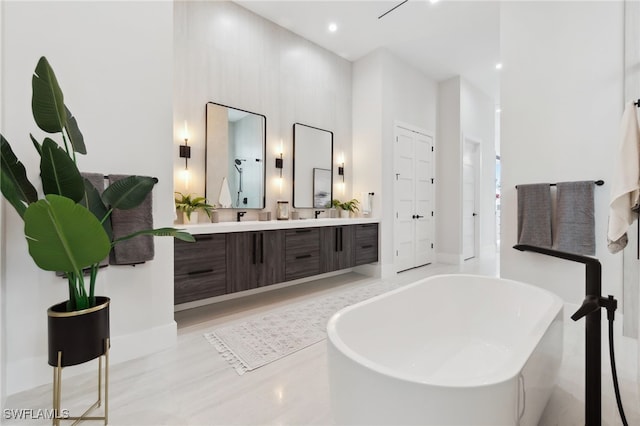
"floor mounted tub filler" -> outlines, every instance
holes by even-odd
[[[519,282],[500,278],[459,274],[430,277],[343,309],[334,315],[328,323],[328,356],[332,411],[336,424],[390,425],[536,425],[553,389],[562,357],[563,329],[562,299],[545,290]]]

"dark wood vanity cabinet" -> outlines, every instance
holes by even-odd
[[[206,234],[194,235],[196,242],[192,243],[174,240],[174,302],[179,304],[266,286],[348,268],[378,261],[378,223],[328,226],[303,228]]]
[[[320,272],[320,228],[299,228],[301,229],[285,230],[285,281],[293,280],[319,274]]]
[[[379,261],[378,260],[378,223],[372,223],[370,224],[362,224],[354,225],[355,231],[355,266]]]
[[[282,254],[284,250],[284,231],[275,230],[273,231],[258,231],[231,233],[227,234],[227,266],[228,278],[227,291],[231,293],[269,285],[285,281]]]
[[[324,227],[320,229],[321,253],[321,273],[329,272],[347,268],[353,267],[355,263],[354,242],[354,226],[349,225],[343,226],[334,226]]]
[[[206,235],[194,235],[196,242],[190,243],[175,239],[174,246],[174,303],[178,304],[226,294],[227,290],[226,257],[226,234],[208,234]]]

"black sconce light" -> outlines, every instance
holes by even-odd
[[[344,177],[344,162],[340,164],[338,168],[338,175],[341,176],[342,176],[342,182],[344,183],[345,178]]]
[[[185,158],[185,170],[188,169],[188,159],[190,158],[191,154],[191,148],[188,144],[188,131],[187,122],[185,121],[184,139],[185,143],[184,145],[180,145],[179,148],[179,154],[180,158]]]
[[[283,156],[282,151],[279,155],[279,157],[276,157],[275,162],[275,167],[280,170],[280,178],[282,178],[283,164]]]

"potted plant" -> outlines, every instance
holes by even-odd
[[[55,75],[46,58],[42,57],[37,64],[32,80],[32,110],[35,123],[43,131],[50,134],[59,134],[63,142],[63,147],[47,136],[42,143],[31,135],[31,140],[40,157],[40,174],[43,195],[39,193],[27,177],[25,167],[16,157],[8,141],[0,134],[1,192],[24,221],[24,230],[29,252],[37,266],[44,270],[63,272],[68,281],[69,299],[49,308],[49,365],[60,366],[59,352],[63,353],[62,366],[78,364],[100,356],[105,352],[105,339],[110,335],[108,318],[109,298],[96,296],[95,292],[99,263],[106,258],[115,245],[140,235],[170,236],[187,241],[195,241],[189,233],[172,228],[142,229],[118,239],[113,238],[109,220],[114,209],[130,209],[139,205],[151,191],[157,180],[151,177],[131,176],[113,183],[101,194],[88,180],[83,178],[77,166],[75,154],[86,154],[86,147],[76,119],[67,106]]]
[[[359,206],[359,201],[355,198],[345,202],[338,201],[340,200],[334,199],[331,203],[332,207],[337,208],[340,212],[340,218],[349,218],[349,214],[355,214],[359,209],[358,204]]]
[[[178,192],[174,192],[179,196],[175,198],[175,203],[177,210],[183,213],[183,223],[198,223],[198,210],[203,210],[211,220],[211,213],[215,210],[215,206],[208,204],[205,197],[195,196],[192,197],[192,194],[185,195],[185,194]]]

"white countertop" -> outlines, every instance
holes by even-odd
[[[183,229],[193,234],[205,234],[254,231],[267,230],[288,229],[345,225],[350,225],[374,223],[378,223],[380,219],[374,218],[351,218],[347,219],[335,218],[320,218],[318,219],[276,220],[266,221],[251,221],[208,223],[188,224],[189,225],[177,224],[173,226],[176,228]]]

